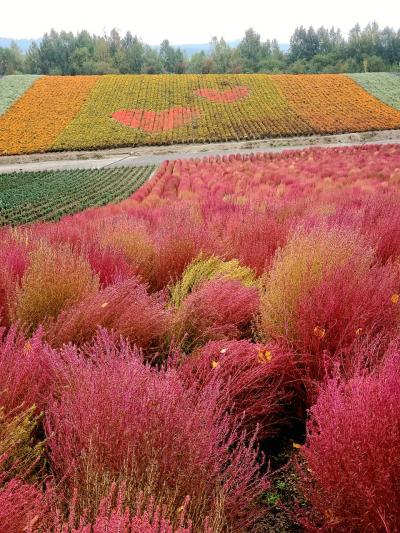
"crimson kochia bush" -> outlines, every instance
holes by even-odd
[[[70,497],[76,489],[79,495],[78,510],[88,509],[89,517],[93,517],[102,497],[106,496],[113,482],[125,482],[129,493],[125,496],[132,506],[139,492],[153,497],[155,504],[163,506],[167,517],[174,521],[182,503],[188,495],[187,515],[196,531],[207,523],[213,532],[223,531],[227,526],[238,533],[253,525],[260,511],[256,498],[267,485],[266,477],[260,474],[257,453],[250,436],[250,444],[245,444],[246,437],[230,417],[221,385],[217,380],[200,390],[194,386],[187,387],[175,369],[159,370],[145,365],[138,351],[124,343],[117,349],[109,336],[104,332],[98,336],[91,349],[85,351],[85,356],[65,370],[65,384],[48,407],[45,424],[51,465],[58,478],[63,481]]]
[[[400,502],[399,480],[400,476],[400,456],[399,452],[400,432],[400,351],[393,347],[388,353],[381,367],[369,374],[359,372],[347,382],[339,377],[329,380],[323,388],[315,405],[311,408],[308,426],[307,442],[302,451],[306,464],[303,474],[304,487],[315,514],[315,524],[324,524],[324,531],[344,531],[349,532],[372,531],[398,531]],[[313,526],[308,522],[308,527],[314,531]]]

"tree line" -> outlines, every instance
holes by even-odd
[[[276,39],[262,41],[260,35],[250,28],[236,47],[232,47],[222,38],[213,37],[209,52],[202,51],[187,57],[183,50],[172,46],[166,39],[156,48],[143,43],[141,39],[129,32],[123,36],[114,28],[109,35],[96,36],[84,30],[78,33],[49,31],[38,43],[34,41],[25,55],[14,42],[9,48],[0,48],[0,75],[20,73],[59,75],[130,73],[156,74],[161,73],[251,73],[259,72],[280,73],[316,73],[396,71],[400,70],[400,31],[387,27],[381,30],[375,21],[362,29],[357,23],[345,38],[339,29],[322,27],[315,29],[311,26],[307,29],[302,26],[295,29],[286,52],[281,49]]]

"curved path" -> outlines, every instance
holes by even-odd
[[[0,157],[0,174],[21,171],[56,170],[84,168],[98,168],[122,166],[158,165],[165,160],[170,160],[242,153],[243,154],[254,152],[280,152],[284,150],[302,149],[312,146],[328,147],[337,146],[348,146],[364,144],[371,144],[400,143],[400,130],[388,130],[384,131],[356,133],[325,136],[312,136],[249,141],[231,142],[207,144],[142,147],[126,148],[84,152],[66,152],[37,154],[21,156],[6,156]]]

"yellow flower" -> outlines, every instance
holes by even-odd
[[[392,304],[396,305],[399,301],[400,297],[400,295],[396,293],[391,296],[391,300]]]
[[[314,335],[319,338],[321,339],[324,338],[324,337],[326,333],[325,329],[320,327],[321,326],[316,326],[313,331]]]
[[[294,442],[293,443],[293,448],[298,449],[302,448],[301,447],[301,444]]]
[[[219,362],[218,362],[214,360],[211,363],[211,365],[212,369],[216,369],[219,365]]]

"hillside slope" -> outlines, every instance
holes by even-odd
[[[8,93],[7,109],[0,117],[0,155],[127,146],[152,145],[268,138],[287,136],[357,132],[400,128],[400,110],[390,105],[400,100],[400,78],[390,74],[372,74],[362,79],[341,75],[288,75],[242,74],[238,75],[122,75],[59,77],[40,77],[23,93],[16,91],[12,106]],[[0,79],[0,109],[3,84],[11,87],[10,77]]]

